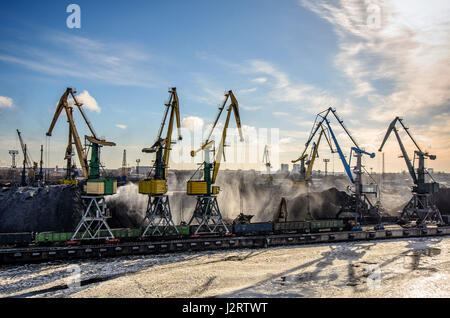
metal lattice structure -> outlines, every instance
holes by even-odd
[[[100,195],[101,196],[82,196],[82,201],[85,208],[81,219],[72,237],[72,240],[85,239],[110,239],[115,238],[111,230],[106,221],[109,217],[106,207],[105,197]]]
[[[217,201],[217,197],[214,195],[207,195],[203,196],[198,196],[196,206],[193,214],[188,224],[191,225],[195,221],[198,225],[194,233],[195,234],[222,233],[226,234],[229,233],[228,229],[223,221]]]
[[[167,195],[154,195],[149,197],[146,215],[142,223],[143,231],[142,236],[151,235],[153,236],[158,235],[163,235],[167,233],[171,228],[174,229],[175,233],[179,233],[177,229],[173,220],[171,211],[170,207],[169,198]]]

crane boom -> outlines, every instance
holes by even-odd
[[[411,161],[407,153],[403,143],[399,135],[398,130],[396,126],[397,121],[401,122],[399,117],[396,117],[391,123],[389,126],[379,150],[381,152],[384,146],[392,131],[394,131],[397,140],[402,153],[402,157],[403,157],[407,166],[409,172],[412,178],[414,183],[417,184],[417,177],[413,167],[411,163]],[[411,135],[408,132],[408,134],[411,138],[412,139]],[[403,124],[401,125],[405,128]]]
[[[27,168],[31,168],[33,167],[32,162],[29,155],[29,151],[26,150],[26,146],[23,141],[20,131],[17,129],[16,129],[17,131],[22,150],[24,155],[25,161]]]
[[[204,173],[204,178],[206,183],[207,193],[209,194],[211,189],[211,185],[215,183],[220,168],[222,156],[224,158],[224,150],[231,113],[233,111],[240,138],[240,142],[244,140],[242,132],[238,101],[230,89],[225,95],[225,99],[223,103],[219,108],[219,111],[209,133],[207,138],[201,147],[195,151],[191,151],[191,156],[194,157],[196,153],[202,150],[205,150]],[[211,174],[211,166],[209,155],[211,148],[214,143],[214,140],[210,140],[213,132],[229,98],[231,102],[227,109],[227,115],[222,134],[221,140],[216,154],[214,160],[212,177]]]
[[[351,171],[351,169],[346,160],[344,155],[336,138],[332,129],[331,128],[330,123],[327,118],[325,121],[327,125],[330,132],[332,138],[335,144],[337,151],[342,162],[345,170],[348,176],[352,183],[354,183],[354,180]]]
[[[321,124],[322,125],[317,124],[321,129],[317,143],[314,143],[312,150],[311,158],[305,175],[305,181],[308,181],[311,175],[313,166],[316,158],[318,154],[318,148],[322,137],[323,135],[326,139],[332,153],[336,152],[335,151],[332,146],[330,139],[330,138],[327,134],[327,129]],[[308,157],[306,153],[308,148],[306,146],[305,148],[301,155],[298,159],[294,160],[292,160],[292,163],[295,163]],[[309,141],[308,144],[310,143]]]
[[[86,153],[80,138],[73,118],[73,107],[68,103],[69,94],[73,99],[74,103],[80,111],[92,135],[93,136],[85,136],[89,141],[97,145],[106,146],[114,146],[115,143],[103,141],[98,138],[91,124],[82,108],[82,103],[78,102],[76,95],[76,91],[68,87],[61,97],[59,101],[54,115],[48,131],[45,135],[51,136],[55,125],[63,109],[65,110],[69,125],[69,143],[70,145],[73,139],[80,163],[81,169],[85,178],[89,178],[89,166]]]
[[[172,141],[172,133],[174,124],[174,120],[176,120],[178,131],[178,140],[182,139],[180,128],[181,127],[180,120],[179,102],[175,86],[168,92],[170,93],[169,102],[165,104],[165,108],[161,125],[159,129],[157,138],[155,142],[151,147],[142,149],[142,152],[147,153],[156,153],[156,158],[153,167],[154,174],[150,178],[151,172],[149,174],[149,178],[139,181],[139,193],[151,195],[164,195],[167,191],[167,169],[168,167]],[[165,138],[162,136],[166,125],[167,122],[167,130]]]
[[[69,105],[68,100],[69,93],[73,96],[75,92],[71,88],[67,88],[61,97],[59,101],[52,121],[48,131],[46,134],[47,136],[51,136],[54,127],[63,109],[65,110],[69,124],[71,132],[80,163],[83,174],[86,179],[89,175],[89,170],[87,158],[86,154],[84,150],[76,127],[73,118],[73,108]],[[81,105],[77,102],[75,103],[81,111]],[[86,120],[85,114],[83,117]],[[73,100],[76,101],[76,99]],[[90,124],[87,125],[90,126]]]
[[[231,110],[233,110],[235,118],[241,141],[243,141],[243,137],[242,133],[240,117],[239,114],[238,103],[234,95],[231,90],[227,93],[225,103],[228,97],[230,97],[231,103],[227,110],[227,116],[223,131],[221,140],[217,154],[215,159],[213,175],[212,179],[212,183],[215,183],[216,178],[218,174],[220,168],[221,160],[222,156],[224,156],[224,150],[227,133],[228,126],[230,120]],[[218,119],[217,117],[215,124],[216,124]],[[220,117],[220,112],[219,115]]]

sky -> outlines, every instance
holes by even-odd
[[[381,153],[377,152],[389,124],[397,115],[402,118],[422,148],[438,157],[425,163],[436,171],[450,171],[450,2],[437,0],[421,1],[288,0],[170,1],[42,1],[6,0],[0,2],[0,166],[11,165],[10,149],[20,150],[16,129],[20,130],[34,161],[38,161],[40,145],[46,145],[44,167],[63,166],[68,127],[64,113],[59,119],[51,137],[46,137],[58,100],[68,86],[75,89],[98,136],[114,142],[116,146],[102,148],[102,162],[108,168],[120,168],[123,150],[127,150],[127,164],[134,167],[136,158],[142,159],[140,165],[152,165],[152,155],[142,153],[141,149],[152,145],[157,135],[171,86],[177,88],[181,112],[183,141],[173,145],[171,167],[180,169],[196,167],[202,160],[201,155],[191,159],[187,153],[199,144],[213,121],[226,91],[233,90],[238,102],[246,142],[239,143],[232,116],[224,168],[263,169],[262,158],[265,144],[270,144],[273,171],[282,163],[290,163],[302,153],[317,113],[331,107],[335,109],[361,148],[376,154],[375,159],[364,158],[365,167],[381,172]],[[397,142],[392,135],[385,146],[385,171],[392,172],[406,170]],[[326,143],[321,143],[315,169],[324,170],[323,158],[330,158],[329,170],[344,171],[337,155],[330,153]],[[331,125],[345,154],[350,154],[351,141],[333,118]],[[80,28],[69,28],[74,12],[66,9],[72,3],[80,7]],[[90,133],[78,112],[74,118],[81,138]],[[409,154],[413,156],[413,145],[403,133],[402,137]],[[222,115],[215,137],[218,144],[224,119]]]

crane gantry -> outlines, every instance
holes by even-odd
[[[402,222],[416,221],[416,225],[424,225],[428,222],[436,222],[439,224],[444,224],[443,220],[439,210],[433,202],[431,198],[432,194],[439,191],[439,183],[434,182],[425,182],[425,177],[428,172],[425,168],[424,162],[426,158],[431,160],[435,160],[436,156],[423,151],[409,132],[409,128],[404,125],[403,119],[396,117],[389,126],[379,150],[381,152],[392,131],[394,132],[409,172],[414,184],[412,188],[412,198],[403,209],[401,216]],[[412,141],[416,148],[414,151],[414,158],[412,164],[396,126],[397,123],[401,123],[400,124]],[[417,157],[418,162],[417,173],[414,164]]]
[[[219,192],[220,188],[214,185],[220,168],[222,156],[225,160],[224,150],[231,113],[233,111],[241,142],[243,139],[238,102],[233,92],[230,89],[225,95],[225,99],[223,103],[219,108],[218,114],[205,141],[200,148],[195,151],[191,151],[192,158],[200,151],[204,151],[204,161],[187,183],[187,195],[197,195],[197,201],[195,209],[189,223],[190,226],[195,220],[199,225],[193,234],[197,235],[201,232],[212,233],[223,231],[227,233],[229,232],[223,221],[216,196]],[[213,148],[215,141],[211,139],[212,134],[225,107],[229,99],[231,104],[226,108],[227,116],[223,129],[220,143],[217,152]],[[193,180],[201,167],[203,167],[203,180]],[[214,162],[211,162],[212,152]]]
[[[156,153],[156,158],[154,164],[147,178],[139,181],[139,193],[148,195],[148,201],[146,215],[143,221],[143,231],[142,236],[145,236],[151,229],[151,235],[162,235],[171,228],[178,234],[178,230],[173,221],[169,200],[167,193],[167,173],[172,142],[172,133],[175,119],[178,131],[178,140],[182,139],[180,128],[181,128],[180,119],[180,109],[178,95],[175,87],[168,91],[170,92],[169,102],[165,104],[165,110],[160,128],[155,143],[149,148],[141,149],[145,153]],[[169,111],[170,111],[167,127],[166,135],[163,136],[164,129]]]

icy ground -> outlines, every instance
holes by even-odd
[[[56,262],[37,264],[0,266],[0,297],[7,297],[450,297],[450,276],[449,237],[432,238],[327,244],[267,249],[241,250],[125,257],[102,260],[82,260],[70,263]]]

